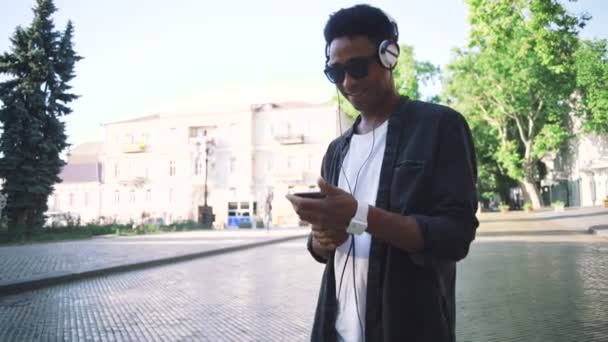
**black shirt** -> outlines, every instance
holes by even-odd
[[[476,218],[477,204],[476,182],[477,178],[476,159],[470,129],[461,114],[447,107],[419,101],[412,101],[403,96],[397,109],[389,118],[386,146],[382,164],[376,206],[389,211],[415,217],[425,241],[422,253],[411,254],[372,237],[369,259],[365,324],[366,342],[384,341],[455,341],[455,294],[456,262],[466,256],[479,224]],[[313,257],[326,265],[321,284],[311,339],[313,341],[335,341],[336,299],[333,254],[326,260],[314,254],[309,236],[308,248]],[[359,116],[351,129],[330,143],[323,159],[321,174],[330,184],[337,185],[342,161],[347,151],[354,128],[361,121]]]

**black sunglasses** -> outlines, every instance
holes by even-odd
[[[368,74],[370,65],[377,60],[377,56],[372,56],[368,57],[357,57],[350,60],[344,64],[335,63],[337,64],[328,65],[325,67],[324,72],[330,82],[335,83],[342,83],[346,76],[346,72],[351,77],[358,80],[365,78]]]

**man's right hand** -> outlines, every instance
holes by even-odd
[[[319,254],[326,257],[338,247],[348,239],[348,234],[346,231],[346,227],[342,228],[327,228],[317,225],[312,225],[312,232],[313,242],[312,240],[313,249]]]

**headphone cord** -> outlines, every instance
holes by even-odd
[[[343,266],[342,272],[341,274],[338,292],[338,299],[340,298],[341,288],[342,283],[346,267],[348,260],[350,256],[350,252],[354,249],[354,238],[351,233],[351,243],[348,251],[346,260]]]
[[[344,162],[346,158],[343,159],[341,165],[341,170],[348,187],[351,195],[355,196],[356,189],[358,184],[358,179],[360,174],[362,170],[369,160],[373,154],[375,142],[375,130],[379,125],[375,124],[372,130],[372,144],[370,152],[365,160],[357,172],[355,180],[354,189],[352,188],[344,170]],[[336,91],[338,98],[338,116],[339,120],[340,130],[342,130],[341,117],[340,95],[336,86]]]
[[[356,282],[356,267],[355,236],[350,233],[351,243],[347,253],[347,257],[344,263],[340,278],[337,300],[340,301],[341,288],[346,267],[352,250],[353,255],[352,260],[353,291],[354,293],[356,310],[358,322],[361,332],[361,336],[364,337],[364,331],[363,324],[359,310],[359,303]],[[344,158],[342,161],[341,170],[350,192],[353,197],[355,194],[359,176],[363,168],[367,163],[373,154],[375,142],[375,130],[378,125],[375,125],[372,130],[372,146],[369,154],[357,173],[355,180],[354,189],[352,189],[349,181],[344,169]],[[341,115],[340,96],[336,87],[338,99],[338,114],[340,129],[342,133]]]
[[[356,260],[355,255],[355,244],[353,244],[353,259],[352,263],[353,269],[353,283],[355,300],[356,310],[359,326],[361,331],[361,335],[364,340],[364,330],[362,320],[359,311],[359,304],[357,292],[355,272],[355,266]]]

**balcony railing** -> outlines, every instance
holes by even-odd
[[[149,180],[145,177],[141,176],[138,176],[134,177],[119,177],[118,182],[119,185],[126,186],[130,186],[134,187],[139,188],[143,187],[148,181]]]
[[[275,139],[280,143],[285,145],[296,144],[300,144],[304,143],[304,134],[298,134],[290,133],[282,134],[278,133],[280,134],[275,134]]]
[[[141,153],[146,151],[146,144],[144,143],[126,143],[122,145],[122,152],[125,153]]]

